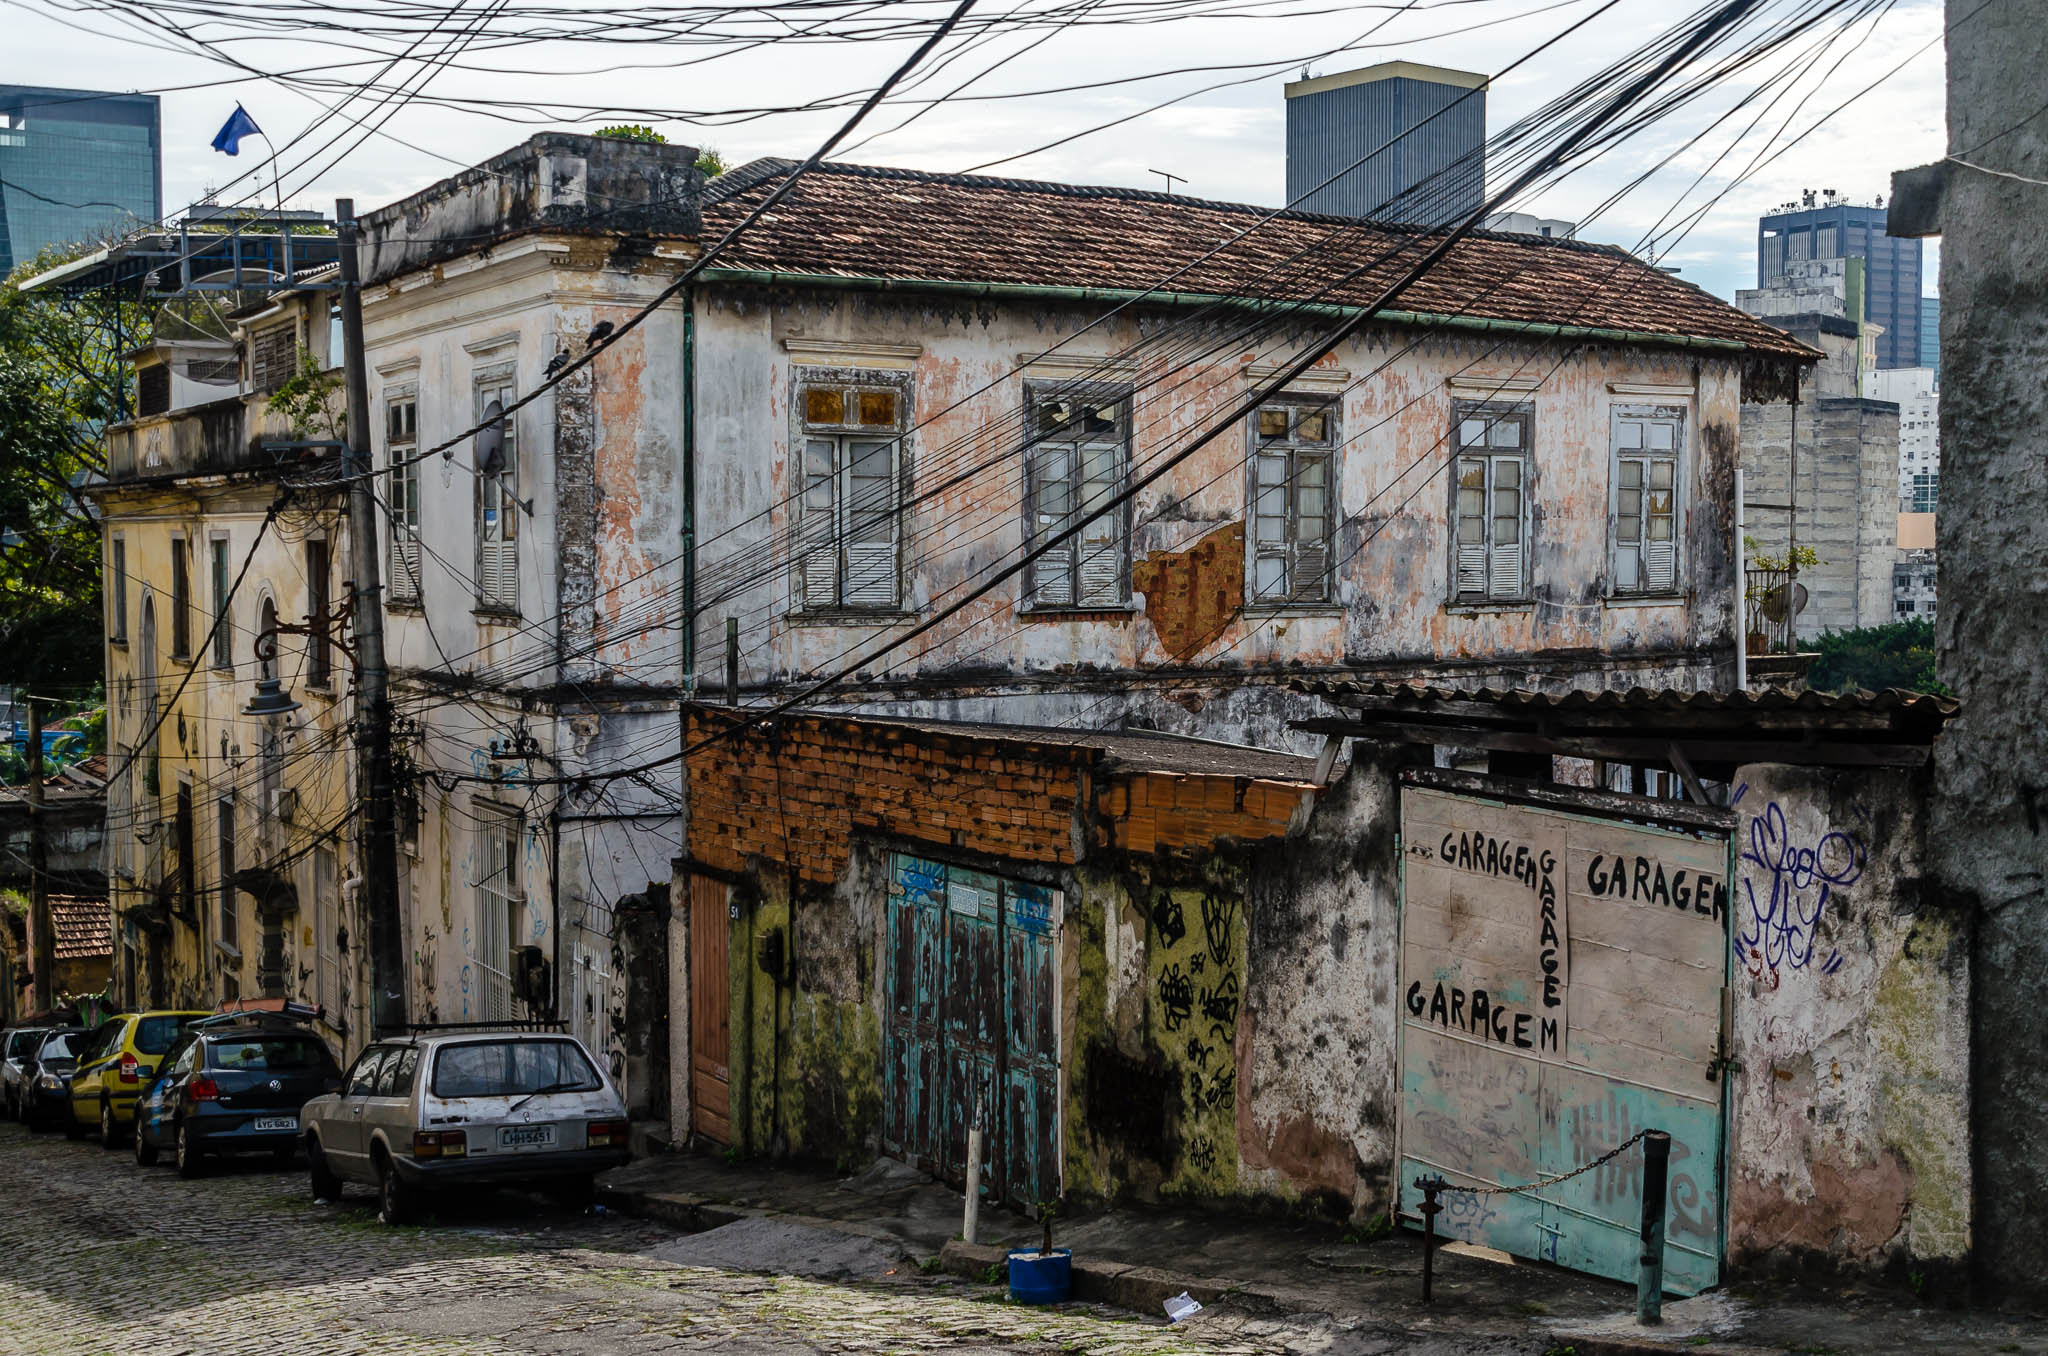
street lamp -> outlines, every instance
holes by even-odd
[[[280,679],[273,677],[258,679],[255,693],[243,710],[244,715],[266,718],[281,717],[299,709],[301,705],[282,689]]]

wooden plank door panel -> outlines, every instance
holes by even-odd
[[[691,1088],[692,1131],[721,1144],[731,1143],[731,1116],[729,1074],[730,1015],[729,970],[730,886],[704,876],[692,876],[690,896]]]
[[[1008,882],[1004,883],[1003,934],[1004,1136],[1002,1146],[1006,1180],[1011,1197],[1026,1204],[1057,1198],[1060,1190],[1057,1135],[1059,1094],[1054,966],[1055,895],[1044,887]]]
[[[948,1180],[964,1182],[967,1130],[978,1106],[986,1109],[987,1121],[983,1126],[986,1182],[992,1195],[1007,1195],[1008,1179],[1002,1155],[993,1151],[1004,1134],[997,1113],[1001,1100],[998,1085],[1002,1024],[999,934],[1000,885],[996,877],[955,868],[949,870],[947,883],[945,985],[942,1025],[946,1073],[944,1131],[940,1163]]]

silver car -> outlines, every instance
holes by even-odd
[[[314,1197],[334,1201],[347,1181],[371,1185],[379,1192],[379,1218],[388,1225],[404,1224],[417,1213],[421,1198],[439,1190],[496,1186],[539,1187],[573,1205],[589,1201],[596,1174],[628,1161],[628,1122],[622,1097],[579,1040],[556,1032],[461,1029],[388,1039],[368,1047],[350,1069],[339,1091],[307,1102],[300,1118]]]
[[[33,1057],[42,1037],[51,1028],[43,1027],[15,1027],[0,1033],[0,1109],[8,1119],[20,1118],[26,1099],[26,1083],[25,1066]]]

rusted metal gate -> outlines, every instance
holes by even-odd
[[[1568,1172],[1648,1127],[1671,1134],[1665,1289],[1687,1295],[1718,1282],[1723,1233],[1725,991],[1728,985],[1730,844],[1727,832],[1624,822],[1412,786],[1402,790],[1400,1203],[1404,1217],[1417,1218],[1420,1176],[1440,1174],[1455,1185],[1518,1185]],[[1600,1275],[1634,1280],[1640,1252],[1641,1154],[1633,1151],[1567,1182],[1517,1196],[1448,1193],[1438,1228],[1451,1236]]]
[[[967,1132],[978,1107],[983,1119],[985,1185],[990,1197],[1032,1203],[1058,1196],[1060,1175],[1055,959],[1057,895],[1041,887],[897,853],[891,857],[887,928],[884,1145],[903,1160],[950,1181],[964,1182]]]
[[[730,886],[704,875],[691,875],[688,943],[691,1006],[690,1023],[690,1085],[691,1127],[694,1132],[721,1144],[731,1142],[729,1068],[729,933],[731,913]]]

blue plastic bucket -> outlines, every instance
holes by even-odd
[[[1008,1252],[1008,1276],[1011,1296],[1020,1303],[1043,1304],[1064,1302],[1069,1298],[1071,1283],[1071,1251],[1063,1248],[1042,1254],[1036,1249],[1021,1249]]]

